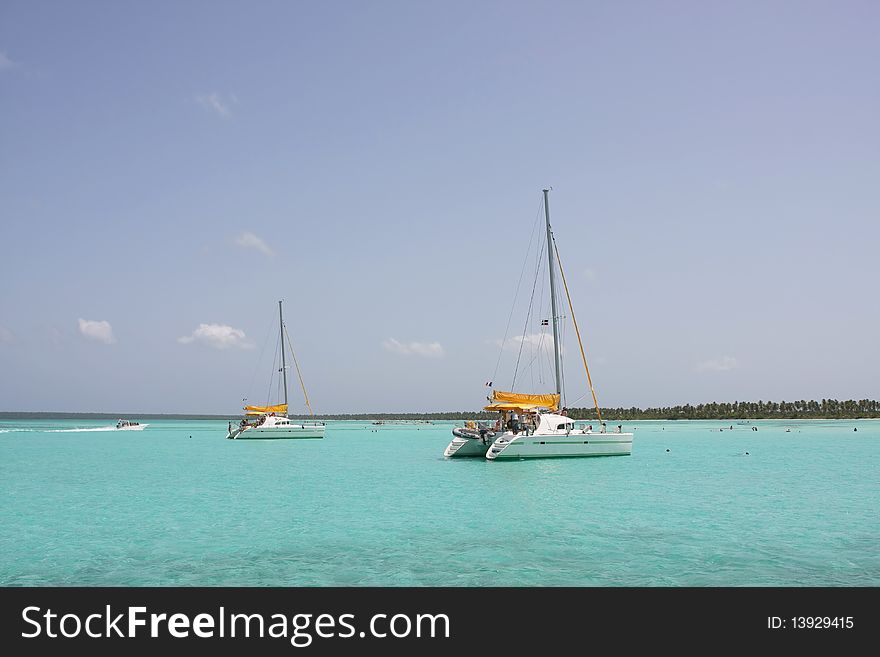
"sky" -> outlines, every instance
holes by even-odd
[[[707,401],[879,398],[880,80],[880,3],[866,1],[670,2],[270,2],[3,1],[0,17],[0,411],[238,414],[242,404],[267,401],[279,299],[312,407],[316,413],[475,411],[485,403],[488,383],[509,390],[519,354],[518,391],[551,392],[550,362],[534,349],[547,345],[545,275],[538,264],[542,189],[550,188],[550,218],[600,405],[654,407]],[[562,309],[565,392],[568,406],[592,405],[567,307]],[[291,369],[291,413],[304,412],[303,396]]]

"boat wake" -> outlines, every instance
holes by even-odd
[[[56,433],[79,432],[100,432],[117,431],[116,426],[106,426],[102,427],[77,428],[59,429],[49,429],[27,428],[6,428],[0,429],[0,434],[5,433],[35,432],[44,433]]]
[[[66,429],[57,429],[47,430],[47,432],[51,432],[53,433],[58,432],[62,433],[69,432],[98,432],[115,431],[117,430],[116,426],[106,426],[104,427],[76,428]]]

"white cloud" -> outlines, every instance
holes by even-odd
[[[3,52],[0,52],[0,70],[4,70],[13,68],[17,66],[18,64],[9,59],[7,55]]]
[[[111,325],[108,321],[86,320],[79,317],[78,321],[80,333],[84,336],[107,344],[112,344],[116,342]]]
[[[0,343],[11,343],[15,341],[15,337],[13,333],[8,329],[0,325]]]
[[[253,349],[253,344],[248,341],[244,331],[226,325],[201,323],[198,328],[193,331],[191,335],[178,338],[178,342],[185,344],[200,342],[217,349],[225,349],[233,347],[245,349]]]
[[[224,118],[229,118],[231,115],[231,111],[228,104],[223,99],[219,93],[214,92],[209,94],[196,96],[195,100],[208,110],[215,112],[220,116]],[[234,94],[231,98],[235,99]]]
[[[445,352],[442,346],[439,342],[424,343],[420,342],[415,342],[403,343],[393,338],[388,338],[381,343],[384,349],[392,353],[407,356],[415,355],[423,357],[434,358],[443,357]]]
[[[728,371],[734,369],[738,366],[735,358],[728,356],[724,356],[719,358],[702,362],[696,366],[696,371]]]
[[[498,339],[493,341],[495,345],[500,346],[509,351],[519,351],[521,342],[525,348],[537,348],[546,349],[552,352],[553,348],[553,337],[550,333],[546,334],[535,333],[511,337],[504,341],[502,346],[502,340]]]
[[[268,256],[274,256],[274,251],[266,244],[264,240],[250,232],[245,232],[236,238],[236,244],[244,248],[252,248],[260,251]]]

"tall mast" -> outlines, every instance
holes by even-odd
[[[554,346],[555,379],[556,383],[556,394],[561,395],[560,356],[559,351],[558,328],[558,318],[556,304],[556,299],[553,257],[552,236],[550,224],[549,210],[548,189],[543,189],[547,239],[547,249],[549,264],[549,277],[551,297],[552,319]]]
[[[282,313],[282,301],[279,299],[279,311],[280,333],[281,356],[282,364],[281,369],[283,378],[284,400],[285,407],[288,403],[288,395],[286,373],[285,351],[284,346],[284,327]]]

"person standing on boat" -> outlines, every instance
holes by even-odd
[[[519,417],[516,411],[514,410],[511,416],[511,429],[514,434],[518,434],[520,427],[520,422]]]

